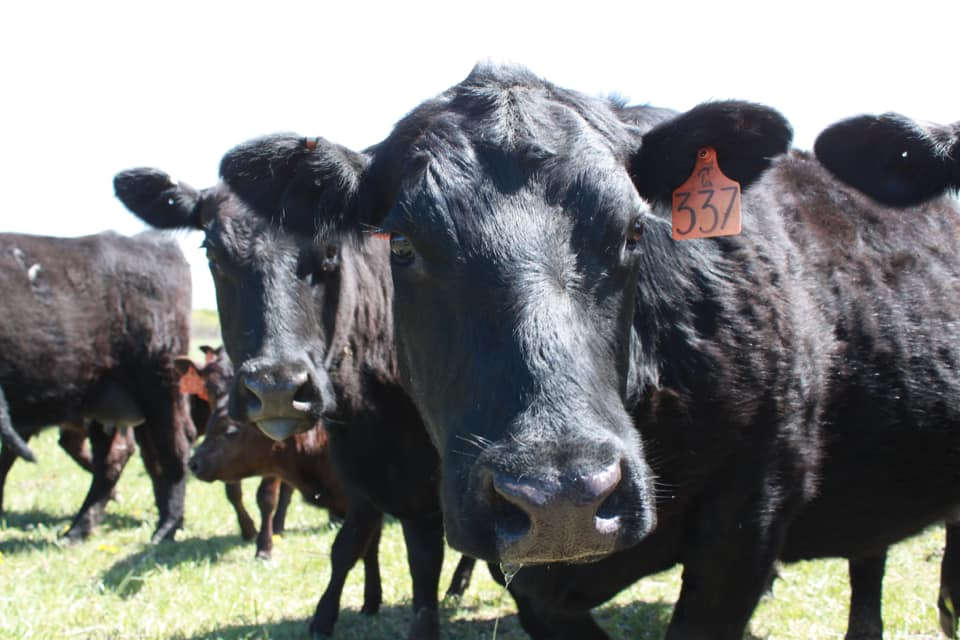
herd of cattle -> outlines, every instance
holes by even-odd
[[[88,493],[66,536],[80,540],[97,525],[136,440],[152,482],[160,518],[152,541],[170,540],[183,522],[186,475],[225,482],[245,539],[258,534],[240,501],[239,479],[262,475],[257,556],[268,556],[294,489],[344,522],[331,548],[331,578],[309,628],[315,636],[332,635],[346,574],[360,558],[365,564],[364,613],[376,613],[381,601],[378,548],[384,512],[400,520],[407,549],[415,614],[409,638],[439,638],[438,589],[445,540],[464,554],[449,592],[462,593],[478,558],[514,596],[522,628],[534,639],[604,639],[589,611],[645,575],[682,563],[682,587],[666,636],[670,640],[741,638],[777,562],[831,556],[849,559],[852,595],[847,639],[881,638],[880,589],[887,547],[939,521],[948,523],[938,605],[944,634],[955,636],[960,603],[960,406],[960,205],[946,193],[960,187],[960,126],[921,125],[898,115],[852,117],[822,132],[812,153],[792,150],[789,122],[769,107],[737,101],[707,102],[685,113],[654,107],[629,107],[559,88],[517,67],[479,66],[462,82],[413,109],[379,145],[357,152],[318,138],[279,133],[240,144],[222,157],[218,184],[197,190],[156,169],[130,169],[115,176],[115,193],[129,210],[156,229],[200,229],[214,279],[225,351],[207,348],[202,367],[187,359],[191,288],[188,267],[173,241],[153,231],[129,238],[107,233],[75,240],[0,233],[0,489],[17,456],[34,459],[26,440],[45,425],[61,425],[61,446],[94,476]],[[690,176],[699,150],[710,147],[724,173],[742,186],[742,234],[687,241],[673,240],[673,191]],[[698,211],[718,222],[710,194]]]

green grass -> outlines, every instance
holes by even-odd
[[[17,463],[7,480],[6,513],[0,524],[0,639],[273,639],[306,637],[306,626],[329,576],[328,551],[335,534],[324,513],[295,498],[288,515],[288,530],[275,545],[273,561],[254,561],[254,545],[242,541],[221,485],[189,480],[185,529],[174,543],[147,545],[156,517],[149,480],[137,455],[132,459],[118,485],[119,501],[110,504],[106,521],[89,540],[69,547],[57,538],[83,500],[89,477],[56,446],[56,433],[50,429],[32,442],[40,464]],[[764,598],[750,625],[753,637],[774,639],[842,638],[846,623],[848,591],[845,562],[833,560],[802,563],[784,567],[771,597]],[[883,606],[888,638],[939,638],[935,605],[943,531],[939,527],[894,548],[888,563]],[[350,573],[335,638],[403,638],[410,619],[410,588],[401,533],[396,522],[388,522],[381,547],[385,604],[377,617],[361,616],[362,572],[359,567]],[[661,639],[679,588],[679,569],[643,579],[595,612],[599,621],[615,638]],[[441,614],[442,637],[459,640],[491,638],[493,623],[501,615],[498,639],[522,639],[513,604],[480,565],[463,600],[443,603]],[[441,587],[445,589],[459,555],[450,551],[446,557]],[[244,481],[248,507],[254,514],[256,479]]]

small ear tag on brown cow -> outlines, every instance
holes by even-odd
[[[690,177],[673,192],[673,206],[672,213],[673,239],[678,240],[733,235],[741,233],[740,184],[726,176],[720,170],[715,149],[711,147],[700,148],[697,154],[696,164]]]
[[[189,395],[195,395],[201,399],[209,403],[209,399],[205,385],[203,380],[195,367],[190,367],[187,372],[182,375],[179,381],[179,388],[181,393]]]

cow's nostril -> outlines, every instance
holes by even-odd
[[[318,400],[319,392],[311,377],[308,375],[305,381],[297,389],[293,397],[294,406],[297,407],[297,403],[302,403],[308,409],[310,404]]]
[[[243,395],[242,399],[243,405],[246,409],[248,415],[257,415],[262,411],[263,405],[263,401],[260,394],[257,389],[257,385],[245,378],[241,386],[241,390]]]
[[[623,463],[619,463],[614,474],[608,470],[610,483],[609,487],[601,493],[606,495],[596,512],[596,518],[603,520],[613,520],[619,515],[625,512],[628,506],[625,502],[624,497],[624,491],[617,491],[622,485],[621,480],[624,474]]]
[[[192,472],[196,473],[200,466],[196,459],[197,458],[191,458],[188,463],[188,466],[191,471]]]
[[[492,506],[494,522],[499,536],[506,539],[516,539],[527,535],[531,526],[531,518],[524,510],[517,500],[497,487],[497,483],[491,479],[489,490],[489,498]]]

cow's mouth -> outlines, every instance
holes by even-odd
[[[272,418],[270,419],[263,419],[256,422],[259,429],[267,436],[276,441],[281,441],[311,428],[312,423],[306,420],[293,418]]]

